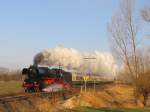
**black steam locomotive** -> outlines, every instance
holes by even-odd
[[[70,87],[72,82],[72,75],[71,73],[66,71],[59,68],[40,67],[38,66],[31,66],[28,68],[24,68],[22,71],[23,76],[24,74],[24,81],[23,86],[25,90],[25,92],[38,92],[45,91],[49,92],[55,90],[55,92],[58,87],[60,90],[65,89]]]

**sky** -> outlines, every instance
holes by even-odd
[[[0,67],[19,68],[29,65],[33,63],[33,58],[36,54],[44,49],[49,48],[53,48],[57,46],[62,46],[70,48],[75,48],[81,51],[88,52],[92,52],[96,50],[103,51],[110,51],[108,38],[107,25],[110,20],[112,15],[114,14],[117,9],[120,0],[0,0]],[[150,0],[135,0],[134,4],[137,15],[140,9],[145,6],[150,5]],[[141,37],[149,31],[144,29],[149,29],[150,29],[147,25],[147,23],[141,24],[141,18],[137,16],[140,26],[146,28],[141,28],[142,33],[139,34]]]

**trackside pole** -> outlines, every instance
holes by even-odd
[[[95,78],[94,80],[94,92],[95,90]]]
[[[85,93],[86,91],[86,80],[84,81],[85,83]]]
[[[83,90],[83,86],[82,85],[80,91],[82,94]]]
[[[83,77],[84,81],[84,85],[85,89],[84,87],[85,91],[86,92],[87,85],[86,84],[88,83],[86,83],[89,78],[89,76],[85,76]]]

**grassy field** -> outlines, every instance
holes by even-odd
[[[72,112],[150,112],[150,108],[146,108],[134,109],[108,109],[104,108],[100,109],[96,109],[87,107],[82,107],[74,109],[73,108]]]
[[[9,82],[5,81],[7,82],[3,81],[0,81],[0,94],[5,94],[14,93],[22,91],[22,82],[16,81],[7,81]]]

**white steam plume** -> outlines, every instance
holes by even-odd
[[[115,75],[116,69],[117,69],[117,65],[116,65],[113,57],[112,54],[104,52],[95,51],[94,53],[82,53],[79,51],[73,48],[55,47],[57,48],[50,48],[43,51],[37,54],[34,59],[34,64],[44,65],[53,66],[58,66],[60,65],[66,68],[69,68],[78,70],[81,72],[88,72],[100,75],[106,75],[111,76]],[[85,59],[87,58],[96,58],[94,59]]]

